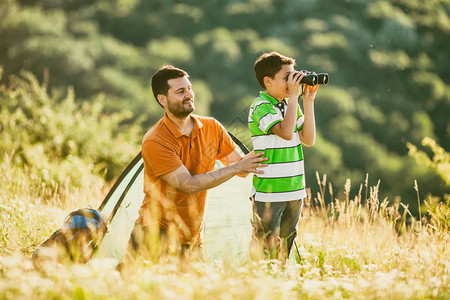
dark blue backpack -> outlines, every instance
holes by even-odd
[[[32,259],[35,266],[40,267],[42,262],[50,260],[59,262],[68,261],[83,263],[87,262],[95,253],[107,230],[106,224],[99,212],[95,209],[85,208],[71,212],[66,218],[62,228],[54,232],[50,238],[37,247],[33,254]]]

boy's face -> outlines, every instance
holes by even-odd
[[[270,95],[278,100],[281,100],[289,96],[289,92],[287,82],[287,78],[290,72],[294,72],[294,65],[282,65],[282,68],[275,74],[274,78],[267,77],[267,82],[265,82],[267,91]]]

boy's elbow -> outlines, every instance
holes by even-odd
[[[315,139],[311,139],[313,140],[303,141],[302,140],[302,144],[309,147],[313,146],[315,142]]]

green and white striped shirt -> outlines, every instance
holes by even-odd
[[[306,197],[304,174],[303,154],[300,140],[298,132],[302,128],[304,117],[298,106],[297,119],[293,139],[291,140],[286,140],[272,133],[269,129],[276,123],[281,122],[284,116],[284,111],[278,107],[279,102],[265,92],[261,92],[259,96],[252,103],[250,108],[248,121],[252,139],[253,147],[256,153],[263,151],[265,152],[264,156],[269,158],[267,167],[262,169],[266,173],[262,174],[255,174],[253,180],[252,195],[254,195],[256,201],[265,202],[276,202],[298,200]]]

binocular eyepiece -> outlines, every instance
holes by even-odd
[[[328,73],[320,73],[316,74],[315,72],[304,70],[301,71],[306,74],[299,83],[308,85],[313,86],[314,86],[318,84],[327,85],[329,80],[329,76]]]

